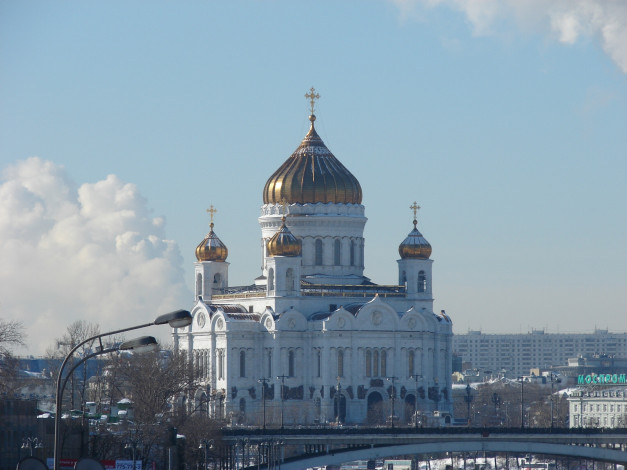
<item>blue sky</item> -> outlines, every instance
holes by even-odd
[[[478,328],[486,332],[525,332],[534,327],[555,331],[590,331],[596,327],[627,332],[625,178],[627,171],[627,5],[623,2],[583,0],[485,1],[276,1],[244,2],[87,2],[4,1],[0,10],[0,318],[24,320],[31,353],[42,351],[76,318],[97,322],[105,329],[148,320],[167,309],[192,307],[194,249],[208,231],[207,207],[217,206],[215,231],[229,248],[230,284],[248,284],[259,274],[260,229],[257,222],[264,182],[294,150],[308,129],[306,92],[314,85],[319,93],[316,128],[327,145],[361,182],[366,210],[366,274],[379,283],[397,283],[397,246],[411,229],[411,202],[420,203],[419,228],[433,246],[435,306],[451,315],[456,333]]]

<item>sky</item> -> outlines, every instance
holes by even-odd
[[[15,353],[40,355],[76,320],[95,322],[105,331],[152,321],[160,313],[192,306],[194,250],[210,228],[207,207],[216,206],[215,232],[229,248],[229,284],[248,285],[260,274],[260,210],[265,180],[292,154],[308,130],[308,102],[304,96],[313,85],[318,93],[316,129],[331,151],[360,181],[366,213],[366,275],[381,285],[398,283],[398,246],[412,228],[412,201],[420,204],[419,228],[433,248],[435,311],[445,309],[454,322],[454,332],[516,333],[539,329],[554,332],[627,331],[627,2],[607,0],[324,0],[313,2],[288,0],[209,2],[201,1],[0,1],[0,319],[22,321],[27,344]],[[168,327],[153,327],[142,332],[169,342]]]

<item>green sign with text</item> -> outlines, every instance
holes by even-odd
[[[626,374],[596,374],[592,374],[586,375],[581,374],[578,377],[577,385],[593,385],[604,384],[608,385],[621,384],[626,384]]]

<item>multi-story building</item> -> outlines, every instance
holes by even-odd
[[[480,331],[470,331],[466,334],[455,334],[453,338],[453,351],[462,357],[465,364],[474,369],[497,371],[504,370],[509,377],[527,375],[531,368],[547,369],[552,366],[563,366],[568,364],[569,358],[604,354],[610,356],[627,357],[627,333],[612,333],[607,330],[597,330],[592,333],[546,333],[542,330],[534,330],[525,334],[485,334]]]
[[[569,427],[587,427],[604,428],[627,427],[627,388],[623,387],[603,388],[597,386],[592,389],[581,389],[572,393],[568,399],[569,405]]]
[[[399,247],[398,285],[379,285],[364,276],[364,229],[366,222],[360,183],[325,146],[314,127],[312,90],[311,128],[297,149],[265,183],[260,217],[262,274],[247,286],[229,286],[226,247],[212,229],[196,249],[194,321],[189,327],[173,331],[175,348],[186,351],[201,384],[193,400],[199,408],[207,401],[209,414],[248,423],[303,424],[338,420],[345,423],[382,423],[389,419],[410,420],[415,410],[435,416],[451,415],[452,320],[443,312],[433,313],[431,246],[417,229],[415,202],[413,228]]]

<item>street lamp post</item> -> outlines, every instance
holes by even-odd
[[[290,377],[287,375],[281,375],[276,378],[281,380],[281,389],[280,393],[281,401],[281,428],[283,431],[284,427],[284,382],[285,378]]]
[[[491,397],[491,400],[494,405],[495,424],[498,420],[497,406],[498,407],[500,407],[501,401],[500,395],[496,392],[494,392]]]
[[[418,382],[422,377],[422,375],[413,375],[410,377],[414,378],[415,382],[415,396],[414,400],[415,404],[414,409],[414,417],[415,429],[417,429],[418,425]]]
[[[141,444],[140,440],[136,437],[134,438],[129,438],[129,443],[128,441],[124,448],[131,450],[132,452],[132,470],[136,470],[136,452],[139,447],[141,450]]]
[[[212,449],[215,441],[212,439],[206,440],[208,439],[202,439],[199,446],[199,449],[204,449],[204,470],[208,470],[208,453],[210,449]]]
[[[67,376],[63,382],[63,372],[65,367],[72,357],[75,351],[85,344],[98,340],[100,345],[98,351],[85,357],[75,365],[72,371],[79,365],[94,356],[111,352],[122,349],[131,350],[140,347],[145,347],[147,343],[139,344],[133,341],[129,341],[124,343],[117,348],[113,348],[105,349],[102,344],[102,337],[118,334],[155,325],[160,325],[169,324],[170,327],[175,328],[183,327],[191,324],[192,318],[190,312],[185,310],[178,310],[158,316],[153,322],[103,333],[93,336],[76,345],[68,354],[65,358],[59,370],[57,379],[54,439],[53,470],[59,470],[59,436],[60,418],[62,406],[62,384],[67,383]]]
[[[550,373],[551,387],[550,409],[550,428],[553,429],[554,425],[554,379],[555,373],[551,371]],[[558,377],[556,381],[559,384],[561,381]]]
[[[469,428],[471,421],[470,414],[470,410],[471,404],[474,398],[471,394],[471,387],[469,382],[466,387],[466,394],[464,397],[467,407],[467,425]]]
[[[341,401],[341,389],[340,376],[337,376],[336,399],[336,420],[338,427],[341,423],[340,413]]]
[[[439,413],[439,402],[441,398],[441,394],[439,386],[439,381],[438,377],[434,377],[434,386],[433,391],[434,389],[434,394],[433,398],[435,403],[435,408]]]
[[[524,377],[519,377],[519,378],[521,385],[521,397],[520,402],[521,400],[520,407],[521,425],[521,429],[524,429],[525,426],[524,421]]]
[[[33,454],[33,450],[36,449],[40,449],[44,447],[42,442],[39,438],[35,437],[34,438],[30,437],[23,439],[21,449],[25,449],[24,450],[28,449],[32,458]]]
[[[392,376],[390,377],[386,377],[386,379],[392,382],[391,395],[391,425],[392,429],[394,428],[395,406],[395,380],[399,378]]]
[[[258,383],[262,383],[262,394],[261,392],[263,407],[263,430],[267,429],[266,428],[266,406],[265,393],[266,383],[270,380],[266,378],[260,378],[262,379],[258,379]]]

